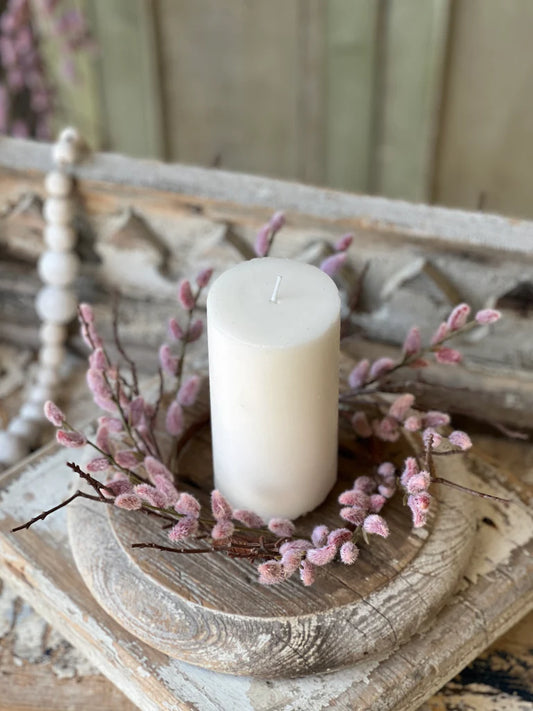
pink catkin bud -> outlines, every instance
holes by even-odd
[[[407,418],[403,424],[403,426],[407,431],[414,432],[418,431],[422,428],[423,424],[421,419],[418,415],[414,415]]]
[[[412,407],[414,403],[414,396],[408,393],[405,393],[396,399],[392,404],[389,409],[389,415],[395,419],[401,421],[405,419],[409,411]]]
[[[406,488],[409,481],[414,475],[418,474],[418,465],[414,457],[407,457],[404,464],[404,469],[400,480],[403,487]]]
[[[119,419],[107,416],[102,416],[98,419],[99,425],[105,427],[109,432],[118,433],[123,431],[123,423]]]
[[[348,383],[351,389],[358,389],[363,386],[367,379],[369,374],[370,366],[368,359],[363,359],[353,368],[348,377]]]
[[[385,538],[389,536],[389,529],[387,524],[385,520],[380,516],[376,514],[372,514],[367,516],[363,524],[363,530],[367,533],[378,535]]]
[[[338,252],[323,260],[320,265],[320,268],[323,272],[333,278],[340,270],[344,264],[347,258],[346,252]]]
[[[450,421],[450,417],[448,414],[438,411],[428,411],[423,418],[423,422],[425,427],[436,427],[448,425]]]
[[[87,442],[86,437],[82,433],[74,431],[58,430],[56,433],[56,439],[59,444],[64,447],[69,448],[79,448],[84,446]]]
[[[139,465],[139,455],[135,451],[129,450],[123,450],[115,454],[115,460],[119,466],[123,467],[127,469],[132,469]]]
[[[211,492],[211,507],[214,518],[218,521],[232,518],[232,509],[230,505],[223,495],[216,489]]]
[[[167,500],[165,495],[160,491],[159,491],[152,485],[143,483],[134,487],[135,494],[148,504],[154,507],[164,509],[167,505]]]
[[[300,552],[304,552],[311,549],[313,546],[309,540],[305,539],[293,539],[285,542],[280,545],[279,550],[280,554],[284,555],[286,551],[292,550]]]
[[[352,506],[366,510],[369,506],[370,502],[369,497],[364,491],[353,489],[344,492],[339,495],[338,500],[339,503],[344,506]]]
[[[328,526],[323,525],[318,525],[313,528],[311,538],[312,542],[315,547],[320,547],[326,544],[329,532]]]
[[[269,223],[267,223],[260,228],[257,234],[254,247],[255,254],[259,257],[264,257],[268,253],[270,242],[271,227]]]
[[[200,271],[196,277],[196,283],[199,288],[205,288],[208,284],[212,276],[213,272],[213,268],[205,268]]]
[[[203,321],[200,319],[196,319],[191,325],[188,332],[187,337],[187,342],[191,343],[199,339],[203,332]]]
[[[123,494],[129,493],[133,493],[133,487],[128,479],[119,479],[106,483],[105,489],[102,493],[108,497],[115,496],[119,496]]]
[[[285,579],[289,577],[299,569],[300,564],[302,557],[302,553],[295,550],[288,550],[282,556],[281,562],[285,576]]]
[[[316,566],[323,566],[329,564],[335,557],[337,553],[337,546],[333,544],[328,544],[320,548],[314,548],[307,551],[306,558],[309,562]]]
[[[453,445],[464,451],[469,450],[472,446],[472,442],[469,436],[465,432],[457,430],[451,433],[448,438],[449,442]]]
[[[196,401],[201,385],[201,378],[197,375],[192,375],[183,383],[177,395],[178,402],[183,406],[192,406]]]
[[[344,235],[336,242],[334,247],[337,252],[342,252],[348,250],[353,242],[354,236],[349,233]]]
[[[497,322],[501,318],[501,314],[499,311],[492,309],[484,309],[477,312],[475,316],[475,321],[480,325],[488,325]]]
[[[124,493],[117,496],[114,501],[115,506],[127,510],[137,510],[142,508],[142,501],[139,496],[133,493]]]
[[[183,280],[180,284],[178,288],[178,300],[182,308],[187,311],[191,311],[195,305],[195,299],[192,291],[190,282],[187,280]]]
[[[87,463],[85,467],[89,473],[97,473],[102,472],[107,470],[111,465],[109,461],[106,457],[98,457],[94,458]]]
[[[201,507],[197,499],[193,496],[187,493],[181,493],[177,502],[173,505],[177,513],[195,518],[198,518],[200,513]]]
[[[383,484],[378,486],[378,491],[381,495],[387,499],[389,499],[393,497],[396,491],[396,484]]]
[[[419,327],[413,326],[409,331],[404,341],[403,346],[403,351],[406,356],[411,356],[417,353],[421,350],[421,337]]]
[[[271,518],[268,523],[268,529],[275,535],[281,538],[287,538],[291,537],[294,533],[295,529],[294,524],[290,520],[283,518]]]
[[[347,541],[341,546],[340,551],[340,557],[342,562],[347,565],[351,565],[355,563],[357,559],[359,554],[359,550],[357,546],[351,541]]]
[[[359,476],[354,480],[354,488],[367,494],[373,493],[376,489],[377,484],[375,480],[371,477],[365,475]]]
[[[411,477],[407,483],[406,490],[408,494],[417,494],[427,490],[430,484],[431,478],[429,472],[423,470]]]
[[[428,427],[423,431],[422,436],[423,441],[426,447],[430,447],[434,449],[438,447],[442,442],[442,436],[431,427]]]
[[[78,308],[80,316],[81,316],[82,320],[89,324],[94,322],[94,313],[92,308],[89,304],[85,303],[81,303]]]
[[[159,354],[159,359],[162,369],[166,372],[172,375],[175,375],[177,370],[178,364],[178,358],[172,355],[169,345],[164,344],[160,347]]]
[[[179,497],[179,493],[173,483],[165,476],[159,474],[154,476],[154,484],[158,491],[160,491],[166,498],[166,506],[173,506],[177,501]]]
[[[103,425],[99,425],[96,435],[96,446],[104,452],[109,454],[111,451],[110,438],[110,434],[108,429]]]
[[[170,337],[174,340],[182,340],[184,336],[183,330],[178,322],[176,318],[171,318],[168,323],[168,333]]]
[[[443,341],[449,334],[450,330],[446,322],[442,322],[437,329],[431,339],[431,345],[435,345]]]
[[[166,413],[165,424],[166,431],[171,435],[175,437],[179,436],[182,433],[184,424],[183,412],[180,404],[175,399],[170,405]]]
[[[146,405],[144,399],[140,396],[138,396],[133,399],[129,405],[128,410],[128,418],[130,423],[133,427],[137,427],[143,419],[145,412],[145,407]]]
[[[89,357],[89,361],[90,367],[99,370],[105,370],[108,365],[107,359],[102,347],[97,347]]]
[[[361,411],[356,411],[353,415],[351,419],[352,428],[357,435],[362,438],[367,438],[372,436],[372,429],[365,413]]]
[[[87,372],[86,376],[87,384],[93,395],[101,399],[112,399],[113,395],[108,384],[105,379],[103,372],[94,368],[90,368]]]
[[[374,420],[372,421],[374,435],[383,441],[393,442],[397,441],[400,435],[399,424],[394,418],[387,416],[380,420]]]
[[[435,353],[435,358],[438,363],[450,365],[454,365],[460,363],[462,359],[462,356],[460,352],[454,349],[446,347],[440,347]]]
[[[279,561],[271,560],[259,565],[257,569],[259,573],[259,583],[263,585],[272,585],[280,583],[285,580],[285,575],[283,567]]]
[[[198,522],[196,518],[185,516],[174,526],[170,530],[168,534],[169,541],[175,542],[184,540],[196,534],[198,530]]]
[[[352,524],[356,526],[361,526],[364,522],[366,515],[366,511],[364,510],[353,507],[345,507],[340,510],[340,517]]]
[[[153,456],[147,456],[144,460],[144,465],[147,473],[150,479],[155,483],[155,477],[160,475],[172,482],[173,478],[172,474],[164,464]]]
[[[382,357],[375,361],[371,366],[369,375],[370,381],[380,377],[384,375],[392,369],[397,364],[391,359],[386,357]]]
[[[269,222],[272,231],[275,233],[282,229],[286,223],[286,218],[284,212],[278,211],[272,216]]]
[[[413,524],[415,528],[421,528],[427,523],[427,513],[429,509],[431,498],[430,494],[426,492],[422,492],[418,494],[409,496],[407,503],[413,514]]]
[[[232,518],[237,521],[250,528],[255,528],[259,529],[264,527],[264,522],[262,518],[256,514],[254,512],[242,509],[237,509],[233,511]]]
[[[228,519],[220,519],[213,527],[211,532],[211,536],[213,540],[224,540],[229,538],[233,535],[235,528],[233,523]]]
[[[380,494],[373,494],[370,498],[370,504],[369,509],[371,513],[379,513],[385,504],[387,499],[387,498]]]
[[[50,400],[45,402],[43,410],[45,416],[48,421],[56,427],[61,427],[64,423],[66,418],[64,414],[60,408],[56,404]]]
[[[302,583],[306,586],[310,586],[314,583],[316,578],[316,573],[315,568],[307,559],[303,559],[300,565],[300,576]]]
[[[334,545],[338,548],[344,543],[352,539],[353,532],[346,528],[339,528],[334,530],[328,535],[327,542],[328,545]]]
[[[469,305],[465,303],[461,303],[454,308],[448,318],[447,323],[448,327],[450,331],[456,331],[463,327],[466,323],[471,310]]]
[[[384,462],[379,465],[377,470],[377,474],[381,477],[387,482],[391,481],[395,481],[395,466],[390,462]]]

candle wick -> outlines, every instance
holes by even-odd
[[[272,295],[270,301],[274,303],[277,303],[278,295],[282,277],[278,275],[276,281]]]

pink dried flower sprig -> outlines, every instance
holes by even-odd
[[[286,222],[284,213],[280,212],[276,212],[269,221],[260,228],[256,237],[254,248],[256,256],[260,257],[264,257],[268,256],[272,248],[274,240],[277,234],[284,226]]]

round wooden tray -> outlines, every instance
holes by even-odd
[[[406,640],[441,608],[462,574],[471,551],[475,518],[469,511],[473,498],[440,486],[427,530],[412,532],[410,514],[399,493],[383,510],[392,532],[387,540],[372,535],[369,547],[362,543],[360,558],[354,566],[334,564],[320,570],[316,585],[306,589],[296,576],[280,586],[260,587],[254,567],[246,561],[232,560],[220,554],[184,555],[131,548],[132,542],[169,542],[155,519],[82,500],[69,507],[68,527],[73,554],[81,576],[100,605],[121,625],[149,645],[178,659],[220,672],[270,678],[328,671],[386,654]],[[329,523],[333,528],[342,525],[338,515],[337,495],[351,485],[355,475],[376,469],[366,449],[341,447],[338,484],[322,508],[298,521],[298,531],[307,536],[315,522]],[[210,435],[206,430],[190,443],[181,460],[182,484],[206,503],[211,487]],[[439,474],[460,482],[465,465],[463,458],[445,457],[439,461]],[[386,454],[398,462],[407,453],[394,444]]]

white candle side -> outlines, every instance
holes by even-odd
[[[243,263],[223,274],[213,285],[208,296],[207,309],[213,448],[215,484],[235,507],[251,509],[265,518],[276,516],[296,517],[311,510],[321,503],[335,482],[337,466],[338,372],[340,324],[340,298],[334,282],[316,267],[290,260],[263,258]],[[282,287],[275,302],[270,299],[278,276],[282,277]]]

